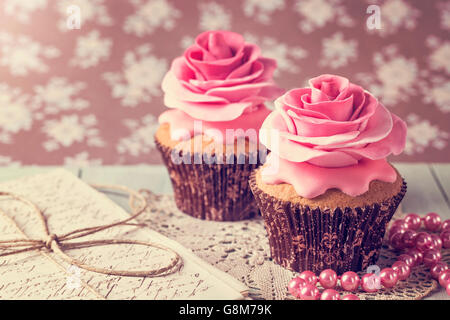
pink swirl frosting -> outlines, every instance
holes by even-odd
[[[276,110],[271,113],[263,123],[260,134],[261,142],[282,160],[278,172],[270,174],[263,172],[263,181],[267,183],[279,183],[283,181],[292,184],[301,196],[311,198],[321,194],[330,188],[337,188],[353,197],[368,191],[368,182],[376,179],[388,182],[394,182],[396,178],[395,171],[385,160],[388,155],[401,153],[404,148],[406,139],[406,124],[399,118],[390,112],[372,95],[343,77],[332,75],[322,75],[309,81],[310,87],[290,90],[275,101]],[[327,178],[328,174],[343,176],[365,171],[360,168],[367,168],[362,179],[339,179]],[[301,179],[306,175],[313,181],[309,188],[300,187]],[[277,139],[271,139],[266,130],[275,129],[279,133]],[[290,176],[284,173],[285,161],[289,161]],[[313,171],[305,163],[319,168]],[[297,168],[297,175],[292,174],[293,166]],[[369,161],[376,161],[377,165],[372,165]],[[274,155],[269,159],[274,162]]]
[[[173,117],[180,117],[180,111],[186,115],[186,123],[188,123],[188,118],[211,122],[222,122],[231,121],[264,107],[263,103],[279,96],[282,92],[275,84],[272,78],[273,73],[276,68],[276,60],[262,57],[258,46],[245,42],[243,37],[239,34],[227,31],[208,31],[199,35],[192,46],[186,49],[183,56],[174,59],[170,69],[163,79],[162,86],[164,93],[164,102],[167,107],[176,109],[178,114],[172,113]],[[164,115],[163,120],[170,123],[172,116]],[[260,128],[261,121],[254,125],[255,130]],[[247,116],[248,121],[252,122],[251,116]]]

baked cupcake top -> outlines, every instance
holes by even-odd
[[[292,185],[298,195],[310,199],[321,195],[330,189],[337,189],[349,196],[356,197],[368,191],[370,183],[375,180],[392,183],[398,180],[397,173],[386,160],[387,155],[401,153],[404,148],[406,139],[406,124],[398,117],[390,112],[371,94],[343,77],[326,74],[309,80],[309,87],[290,90],[275,101],[276,109],[265,120],[260,131],[260,140],[271,152],[265,165],[261,171],[262,182],[269,184],[277,184],[286,183]]]
[[[207,31],[197,36],[194,44],[187,48],[183,55],[174,60],[170,69],[163,79],[162,88],[164,92],[164,104],[171,109],[163,113],[159,118],[160,124],[169,123],[171,130],[171,138],[178,141],[199,133],[212,136],[217,129],[225,138],[225,129],[243,129],[234,131],[237,137],[244,134],[247,129],[253,129],[258,130],[270,111],[264,106],[264,102],[274,99],[283,92],[275,84],[272,77],[273,73],[276,68],[276,60],[262,57],[260,49],[257,45],[245,42],[244,38],[239,34],[227,31]],[[197,120],[202,122],[201,128],[195,128],[193,123]]]

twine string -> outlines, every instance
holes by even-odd
[[[0,208],[0,214],[13,225],[23,234],[25,238],[21,239],[0,240],[0,257],[12,255],[32,251],[40,251],[44,248],[56,254],[68,263],[89,271],[110,275],[137,277],[153,277],[162,276],[174,273],[181,269],[183,265],[183,261],[180,255],[172,249],[156,243],[143,241],[124,239],[110,239],[90,240],[75,242],[67,242],[70,240],[81,238],[105,230],[120,226],[129,225],[138,226],[143,224],[130,223],[148,209],[149,204],[146,198],[139,193],[124,186],[116,185],[91,185],[97,189],[107,189],[119,191],[128,194],[133,205],[132,209],[134,213],[128,218],[115,222],[109,224],[77,229],[61,235],[51,233],[44,212],[35,204],[24,197],[10,192],[4,192],[0,191],[0,197],[11,198],[16,201],[21,202],[31,208],[38,216],[44,235],[43,239],[33,239],[28,237],[15,220]],[[159,267],[153,269],[132,271],[128,270],[116,270],[103,268],[90,265],[83,262],[66,254],[64,250],[77,249],[96,246],[116,245],[119,244],[126,244],[146,246],[156,248],[167,252],[172,255],[170,261],[167,265]],[[136,207],[136,199],[141,205]]]

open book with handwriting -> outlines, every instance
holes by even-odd
[[[0,257],[0,299],[243,299],[248,289],[244,285],[225,273],[208,264],[178,243],[163,236],[147,227],[126,225],[112,228],[78,239],[80,241],[102,239],[130,239],[161,244],[172,249],[182,257],[184,265],[178,272],[158,277],[125,277],[108,275],[87,271],[67,263],[56,254],[45,249]],[[61,169],[46,173],[23,178],[0,184],[0,190],[15,193],[33,202],[44,212],[51,233],[64,234],[76,229],[107,224],[121,220],[130,215],[106,196],[80,180],[70,172]],[[67,254],[90,265],[118,270],[137,270],[157,268],[166,264],[171,255],[167,252],[156,248],[137,245],[122,244],[87,247],[67,250]],[[7,198],[0,198],[0,209],[13,219],[28,238],[41,240],[44,235],[38,216],[32,209],[20,202]],[[21,239],[25,237],[7,217],[0,215],[0,240]]]

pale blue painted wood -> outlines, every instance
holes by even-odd
[[[69,171],[78,176],[80,169],[75,167],[70,167],[48,166],[26,166],[24,167],[0,167],[0,182],[2,182],[18,178],[36,174],[43,173],[60,168],[63,168]]]
[[[407,182],[408,186],[408,190],[404,200],[402,203],[404,212],[410,212],[425,213],[431,211],[439,212],[446,216],[450,217],[449,209],[446,196],[450,193],[450,164],[434,165],[431,168],[425,164],[416,164],[396,163],[395,165]],[[123,184],[135,189],[145,188],[159,194],[167,194],[172,192],[172,188],[166,168],[162,165],[139,165],[135,166],[117,166],[87,167],[81,169],[81,177],[85,182],[115,184]],[[4,181],[32,174],[40,173],[51,170],[57,167],[5,167],[0,169],[0,181]],[[68,169],[77,175],[78,171],[77,168]],[[439,183],[435,183],[437,178]]]
[[[432,173],[444,197],[448,207],[446,218],[450,220],[450,164],[433,164],[429,167],[431,167]]]
[[[414,164],[398,163],[394,165],[399,171],[407,183],[407,192],[402,204],[402,208],[404,213],[415,212],[419,214],[425,214],[432,211],[437,212],[447,217],[449,209],[445,198],[436,182],[431,170],[429,166],[425,164]]]
[[[137,190],[143,188],[158,194],[168,194],[173,192],[167,170],[164,165],[139,165],[137,166],[115,166],[93,167],[83,168],[81,177],[84,181],[92,183],[113,184],[121,184]]]

